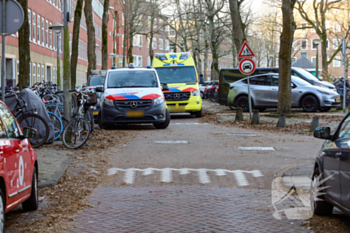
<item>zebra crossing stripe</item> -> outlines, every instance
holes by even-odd
[[[248,186],[249,184],[245,174],[249,174],[256,178],[258,177],[262,177],[263,175],[260,170],[247,171],[243,170],[236,170],[214,169],[209,169],[199,168],[201,169],[183,168],[179,169],[173,168],[164,168],[160,169],[156,168],[147,168],[143,169],[133,168],[125,169],[115,168],[111,168],[107,170],[109,176],[117,174],[119,172],[124,172],[124,182],[127,184],[134,184],[136,171],[140,171],[144,176],[153,174],[155,171],[159,171],[161,176],[161,182],[167,183],[172,182],[173,178],[172,173],[174,171],[178,172],[180,175],[184,175],[188,174],[192,171],[198,174],[199,183],[203,184],[207,184],[211,183],[210,177],[207,172],[212,172],[218,176],[225,176],[229,173],[233,174],[238,185],[239,186]]]

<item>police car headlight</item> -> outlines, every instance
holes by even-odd
[[[160,97],[154,100],[154,106],[156,106],[162,104],[164,101],[163,97]]]
[[[114,106],[113,102],[114,101],[106,98],[105,97],[103,103],[109,105],[110,106]]]
[[[193,91],[192,94],[192,96],[199,96],[200,95],[200,91]]]

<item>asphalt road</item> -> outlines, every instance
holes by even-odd
[[[273,216],[275,208],[279,210],[297,207],[303,204],[288,200],[277,202],[271,198],[273,181],[290,168],[312,162],[323,142],[308,136],[304,136],[261,131],[255,132],[248,130],[217,125],[198,123],[198,119],[185,116],[173,116],[170,126],[165,130],[156,130],[150,125],[125,126],[121,129],[135,130],[138,134],[136,138],[124,145],[122,152],[114,153],[113,148],[106,151],[109,160],[108,181],[93,191],[89,199],[93,206],[76,215],[71,232],[240,232],[311,232],[306,220],[291,220],[282,212],[282,219],[278,220]]]

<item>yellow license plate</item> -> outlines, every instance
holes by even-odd
[[[99,111],[95,111],[94,110],[93,115],[98,115],[99,113]]]
[[[144,112],[142,111],[130,111],[126,112],[126,117],[144,117]]]
[[[340,98],[338,98],[337,97],[336,102],[340,102]]]

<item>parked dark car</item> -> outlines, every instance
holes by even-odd
[[[107,71],[103,70],[92,70],[88,79],[88,82],[86,86],[83,87],[88,90],[89,90],[93,93],[97,92],[96,93],[97,97],[97,103],[94,107],[93,113],[94,117],[94,122],[97,123],[98,121],[98,115],[100,110],[101,96],[103,94],[95,91],[96,87],[101,86],[103,86]]]
[[[209,93],[210,89],[214,83],[216,81],[212,81],[205,87],[204,94],[204,98],[202,99],[206,99],[209,98]]]
[[[311,194],[311,203],[314,208],[314,214],[319,215],[328,215],[332,213],[334,205],[348,215],[350,215],[350,136],[350,113],[348,113],[341,122],[333,134],[332,135],[330,127],[320,127],[315,130],[314,137],[326,140],[316,159],[314,167],[314,172],[312,177]]]

